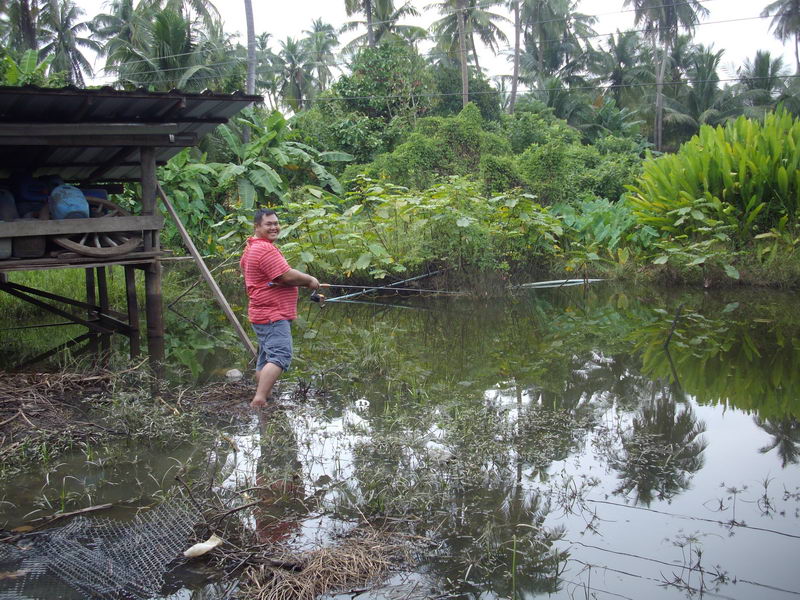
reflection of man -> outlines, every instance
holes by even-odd
[[[257,388],[250,407],[257,408],[265,406],[275,383],[282,373],[290,366],[293,351],[290,322],[297,317],[297,287],[307,287],[315,290],[321,287],[317,279],[290,267],[274,243],[281,230],[275,210],[261,209],[256,211],[254,218],[254,235],[247,240],[247,246],[240,261],[249,302],[248,317],[259,340],[259,350],[256,368]]]
[[[306,506],[304,502],[305,492],[302,477],[302,466],[298,458],[298,446],[295,433],[286,415],[281,412],[273,413],[268,415],[260,412],[258,416],[261,441],[260,454],[256,467],[254,496],[260,500],[254,511],[257,538],[260,543],[276,543],[288,539],[300,526],[300,516],[306,512]]]

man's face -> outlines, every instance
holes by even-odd
[[[261,238],[273,242],[278,238],[280,231],[280,227],[277,215],[271,214],[273,215],[263,215],[260,224],[255,227],[255,237]]]

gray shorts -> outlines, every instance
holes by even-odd
[[[261,370],[266,363],[273,363],[285,371],[289,369],[293,354],[291,323],[287,320],[281,320],[266,324],[251,324],[258,338],[259,346],[256,369],[257,371]]]

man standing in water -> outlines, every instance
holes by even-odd
[[[254,216],[254,235],[247,240],[247,246],[240,261],[248,298],[248,317],[258,338],[259,348],[256,369],[257,388],[250,406],[254,408],[265,407],[270,396],[275,382],[290,365],[293,351],[290,322],[297,317],[298,287],[307,287],[313,290],[319,289],[321,283],[314,277],[291,268],[274,244],[280,233],[279,219],[273,209],[258,209]]]

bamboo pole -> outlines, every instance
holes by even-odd
[[[240,339],[248,350],[256,357],[257,351],[250,338],[234,313],[208,268],[203,260],[175,210],[168,198],[159,184],[157,184],[157,192],[174,221],[187,248],[194,259],[203,277],[211,289],[218,303],[229,320],[234,327]]]

